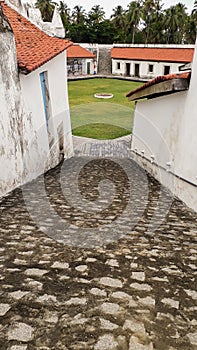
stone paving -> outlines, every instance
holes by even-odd
[[[14,191],[1,200],[0,211],[0,284],[0,349],[5,350],[130,350],[173,350],[177,349],[190,350],[197,350],[197,250],[196,245],[197,223],[197,215],[169,193],[130,159],[122,157],[115,143],[85,143],[77,149],[76,156],[24,187]],[[103,158],[107,148],[115,158]],[[104,183],[98,191],[100,182]]]

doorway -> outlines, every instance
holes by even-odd
[[[126,63],[126,76],[130,76],[130,63]]]
[[[90,62],[87,62],[87,74],[90,75]]]
[[[140,68],[139,64],[135,64],[134,73],[135,77],[139,77],[140,76],[139,73]]]

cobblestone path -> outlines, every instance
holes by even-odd
[[[91,145],[85,144],[76,152],[76,156],[24,187],[16,190],[1,200],[0,211],[0,350],[19,350],[159,350],[197,350],[197,250],[196,246],[197,216],[182,203],[171,195],[132,161],[118,154],[118,158],[102,159],[107,148],[114,157],[118,148],[113,143],[101,144],[95,143]],[[98,191],[100,181],[102,185]],[[77,183],[78,190],[74,189]]]

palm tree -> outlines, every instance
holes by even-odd
[[[133,1],[128,5],[128,9],[126,14],[127,32],[127,33],[131,31],[132,31],[132,43],[136,42],[135,41],[135,35],[139,25],[142,15],[142,0],[135,0],[137,1]]]
[[[56,3],[51,0],[37,0],[35,6],[40,10],[42,17],[43,21],[50,22],[51,22],[53,13],[54,12],[54,8],[56,4]]]
[[[69,27],[69,36],[73,41],[78,42],[87,42],[88,38],[87,37],[87,30],[86,15],[85,11],[82,6],[75,6],[73,10]]]
[[[191,14],[188,19],[187,26],[186,24],[185,39],[187,44],[194,44],[196,39],[196,19],[195,14]]]
[[[85,11],[82,6],[78,6],[78,5],[74,7],[72,14],[72,22],[73,22],[78,25],[84,23],[85,19],[86,16]]]
[[[87,16],[87,28],[90,42],[95,42],[100,43],[101,37],[103,36],[103,32],[104,26],[102,26],[103,21],[104,23],[105,17],[105,13],[103,9],[100,5],[96,5],[92,7]]]
[[[166,40],[167,44],[176,42],[176,38],[178,25],[178,18],[176,12],[175,6],[171,6],[171,7],[165,10],[164,25]]]
[[[126,13],[123,9],[121,5],[118,5],[117,7],[113,9],[113,12],[111,16],[111,19],[114,26],[115,31],[117,31],[115,41],[120,41],[125,42],[126,38]]]
[[[176,5],[171,7],[165,11],[165,29],[166,39],[167,43],[171,43],[180,44],[184,41],[184,37],[188,20],[188,17],[186,13],[186,8],[184,4],[179,3]]]
[[[194,7],[192,11],[192,14],[197,12],[197,0],[195,0],[194,3]]]
[[[88,16],[89,20],[95,23],[99,23],[103,21],[105,18],[105,13],[103,9],[100,5],[95,5],[95,7],[94,5],[88,14]]]
[[[159,4],[160,0],[145,0],[143,1],[142,14],[142,18],[144,21],[145,29],[144,27],[145,37],[145,43],[147,44],[150,38],[151,26],[151,22],[153,22],[153,16],[154,12],[157,8]]]
[[[194,5],[191,16],[192,16],[193,19],[196,23],[197,25],[197,0],[195,0],[194,3]]]
[[[178,3],[176,6],[175,4],[177,16],[178,22],[177,39],[177,43],[180,44],[184,42],[184,36],[187,22],[188,18],[188,16],[186,12],[187,9],[186,6],[181,3]]]
[[[60,1],[58,9],[59,9],[59,12],[65,29],[67,31],[69,27],[70,19],[70,10],[66,4],[62,1]]]

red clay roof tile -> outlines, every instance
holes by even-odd
[[[2,9],[4,14],[7,18],[10,25],[14,33],[16,45],[17,56],[19,67],[27,71],[27,73],[31,72],[62,52],[70,46],[73,42],[66,40],[57,38],[49,36],[24,17],[22,16],[3,2],[1,2]]]
[[[95,55],[90,52],[84,48],[79,45],[75,45],[75,44],[71,46],[70,46],[67,51],[67,57],[70,58],[95,58]]]
[[[137,92],[144,90],[148,87],[149,87],[162,82],[165,81],[175,79],[188,79],[189,81],[191,74],[191,72],[185,72],[180,74],[178,73],[170,74],[162,76],[159,76],[152,80],[140,86],[136,89],[131,91],[128,93],[127,93],[126,97],[129,97],[133,95]]]
[[[191,62],[193,58],[194,50],[193,48],[153,48],[140,47],[136,48],[112,48],[111,51],[111,58],[118,59],[142,60],[149,61],[153,61],[174,62],[182,62],[184,63]]]

